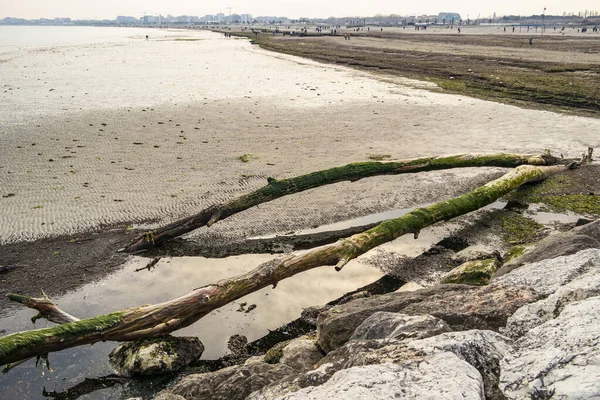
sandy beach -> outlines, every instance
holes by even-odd
[[[93,229],[99,225],[132,224],[150,221],[166,222],[263,185],[267,177],[283,178],[350,162],[367,160],[370,154],[386,154],[399,159],[425,155],[483,151],[538,152],[547,148],[566,156],[575,156],[588,146],[598,145],[599,120],[524,109],[463,97],[423,91],[425,83],[370,74],[261,50],[242,39],[226,38],[210,32],[159,32],[149,42],[137,35],[120,42],[26,50],[0,64],[6,83],[1,100],[8,105],[1,113],[0,186],[0,242],[4,243]],[[481,172],[428,173],[425,177],[380,178],[352,184],[341,184],[285,198],[214,227],[213,234],[250,235],[288,231],[394,208],[403,208],[457,194],[476,181],[464,182]],[[247,163],[239,158],[248,153]]]
[[[89,317],[118,309],[159,302],[179,296],[199,286],[248,271],[277,254],[245,254],[219,259],[199,257],[163,257],[152,272],[143,270],[149,259],[116,252],[143,229],[150,229],[262,187],[269,177],[280,179],[359,161],[400,159],[443,154],[485,152],[539,153],[549,148],[556,156],[577,157],[590,146],[600,148],[600,119],[523,108],[446,93],[434,83],[379,72],[375,73],[267,51],[243,39],[205,31],[110,29],[75,42],[47,39],[35,46],[0,44],[0,74],[4,78],[0,103],[0,264],[19,267],[2,275],[0,295],[12,291],[33,296],[42,288],[62,307],[80,317]],[[371,222],[374,214],[385,216],[459,195],[504,173],[502,168],[472,168],[398,176],[383,176],[317,188],[269,202],[187,235],[188,244],[209,247],[250,238],[344,228],[353,217],[355,225]],[[341,274],[330,268],[320,268],[285,280],[275,289],[268,287],[213,312],[180,333],[199,336],[206,346],[205,359],[225,355],[229,335],[242,334],[252,341],[298,317],[303,307],[327,302],[379,278],[387,270],[374,268],[418,255],[475,217],[471,213],[457,222],[426,228],[417,240],[406,236],[365,254],[345,267]],[[52,354],[54,373],[41,376],[31,361],[18,367],[3,381],[0,396],[17,393],[23,398],[37,398],[46,387],[62,392],[87,379],[114,373],[106,361],[114,343],[100,343]],[[571,54],[542,48],[529,52],[492,45],[488,52],[495,57],[561,62],[561,56],[583,64],[598,63],[597,55],[579,50]],[[352,38],[352,45],[367,50],[446,52],[449,45],[425,41]],[[1,335],[29,329],[31,311],[2,297]],[[144,392],[147,398],[170,378],[153,387],[135,382],[92,394],[90,398],[127,398]],[[407,280],[426,271],[422,284],[432,284],[441,274],[434,267],[414,265]],[[478,54],[483,46],[477,38],[472,45],[455,45],[457,56]],[[351,46],[340,38],[309,38],[338,46]],[[257,308],[240,311],[242,301]],[[478,38],[496,27],[473,32]],[[573,225],[579,216],[571,214],[567,222]],[[583,172],[573,181],[587,182]]]

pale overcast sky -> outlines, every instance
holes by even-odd
[[[389,0],[364,0],[360,1],[332,0],[257,0],[253,1],[231,0],[55,0],[0,0],[0,18],[11,16],[31,19],[43,17],[50,18],[58,17],[105,19],[113,19],[118,15],[127,15],[139,17],[145,14],[152,15],[191,15],[200,16],[219,13],[229,14],[229,6],[232,13],[248,13],[254,16],[266,15],[271,16],[286,16],[292,18],[303,17],[316,17],[373,16],[377,14],[393,14],[407,15],[436,14],[443,11],[460,13],[463,19],[490,16],[495,12],[500,16],[509,14],[522,15],[541,14],[545,6],[547,14],[561,15],[565,11],[577,12],[587,10],[600,11],[600,2],[596,0],[523,0],[519,1],[491,0],[486,1],[476,0],[429,0],[405,2]]]

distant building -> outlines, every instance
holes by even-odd
[[[141,22],[144,24],[157,24],[160,22],[161,18],[162,17],[156,16],[152,16],[146,15],[141,18]]]
[[[461,18],[460,14],[456,13],[448,12],[443,12],[438,14],[438,22],[441,21],[446,24],[455,24],[460,22]]]
[[[256,16],[256,21],[263,24],[279,24],[286,23],[289,21],[287,17],[267,16],[258,16],[257,18]]]
[[[241,23],[244,24],[251,24],[252,22],[252,15],[250,14],[241,14],[240,19]]]
[[[28,23],[30,21],[29,20],[21,18],[6,17],[0,22],[4,25],[23,25]]]
[[[173,18],[174,22],[179,23],[190,23],[191,21],[191,17],[187,16],[188,15],[185,15],[176,17]]]
[[[130,16],[117,16],[116,19],[117,23],[120,24],[136,24],[139,22],[137,18]]]

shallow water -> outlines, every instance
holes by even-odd
[[[7,107],[0,111],[0,123],[22,123],[35,117],[46,115],[60,115],[87,110],[150,107],[157,105],[240,99],[264,99],[277,100],[290,107],[314,107],[344,100],[362,99],[388,94],[388,84],[368,79],[349,80],[347,73],[332,75],[328,70],[344,71],[340,68],[324,66],[308,60],[301,63],[289,62],[290,57],[270,54],[240,38],[226,38],[219,34],[207,31],[154,29],[150,34],[148,29],[60,27],[57,35],[53,27],[20,27],[24,29],[9,29],[6,33],[9,38],[0,43],[0,70],[5,80],[0,98]],[[144,40],[148,32],[151,40]]]
[[[0,73],[6,80],[0,99],[5,107],[0,108],[0,189],[17,195],[0,199],[0,241],[31,239],[44,235],[70,233],[107,223],[163,218],[169,219],[239,195],[264,184],[267,176],[286,177],[359,160],[371,153],[389,153],[395,158],[468,151],[534,151],[558,145],[566,153],[596,139],[598,121],[526,110],[476,100],[417,91],[393,82],[378,81],[358,72],[262,51],[243,40],[229,39],[207,32],[159,31],[147,42],[127,29],[127,36],[78,42],[53,42],[1,53]],[[265,234],[303,228],[319,222],[440,200],[465,190],[482,172],[452,172],[420,174],[412,181],[407,177],[372,178],[373,186],[363,182],[335,185],[277,201],[246,212],[212,227],[210,233]],[[207,347],[204,357],[213,358],[223,354],[229,334],[245,334],[251,341],[298,316],[302,307],[321,304],[379,278],[380,272],[354,261],[340,273],[324,267],[281,282],[275,290],[267,288],[238,301],[258,305],[250,314],[237,312],[238,304],[226,306],[179,333],[198,335]],[[82,318],[136,305],[159,302],[185,293],[197,286],[246,271],[273,256],[253,255],[217,260],[197,258],[162,260],[153,272],[132,272],[148,261],[137,257],[120,272],[96,284],[90,284],[57,300],[62,309]],[[54,373],[34,368],[32,360],[0,378],[0,398],[41,398],[42,389],[61,391],[88,378],[112,373],[106,361],[113,343],[100,343],[50,355]],[[406,236],[384,246],[411,256],[440,239],[444,226],[422,231],[418,241]],[[0,321],[7,333],[30,328],[28,309]],[[117,386],[87,398],[116,398],[134,395]],[[247,152],[257,157],[244,164],[237,157]],[[198,41],[174,41],[183,35],[203,39]]]
[[[398,159],[455,152],[507,151],[512,152],[538,152],[546,147],[568,155],[579,154],[583,147],[597,145],[600,121],[529,110],[463,97],[418,90],[401,78],[376,75],[265,51],[244,40],[204,31],[155,30],[146,42],[144,32],[115,28],[114,32],[81,44],[56,41],[42,47],[36,42],[0,56],[0,74],[5,80],[0,95],[0,215],[0,243],[81,232],[102,225],[131,224],[159,220],[163,224],[265,185],[267,177],[283,178],[368,159],[371,154],[385,154]],[[370,178],[378,187],[369,187],[359,182],[336,186],[344,191],[344,197],[325,188],[295,196],[293,210],[254,223],[249,235],[296,230],[324,220],[331,221],[433,201],[458,193],[460,182],[481,174],[444,171],[436,176],[445,176],[423,194],[424,178]],[[245,163],[239,160],[244,153],[253,156]],[[176,41],[180,38],[201,39],[196,41]],[[259,215],[250,209],[245,215]],[[90,35],[81,31],[82,40]],[[403,187],[391,186],[404,181]]]
[[[246,335],[250,342],[300,316],[301,308],[323,304],[359,287],[377,280],[382,274],[377,270],[355,261],[346,266],[342,272],[337,272],[331,267],[324,267],[309,271],[280,282],[276,289],[265,288],[211,313],[190,327],[177,331],[177,335],[199,336],[205,346],[204,359],[215,359],[225,354],[228,337],[234,334]],[[146,265],[149,259],[134,257],[123,270],[97,283],[85,285],[79,290],[55,300],[62,309],[80,318],[89,317],[128,307],[158,303],[186,294],[194,288],[225,278],[247,272],[263,262],[273,259],[273,255],[255,254],[218,259],[194,258],[180,258],[162,259],[151,272],[144,270],[136,273],[135,269]],[[8,398],[17,393],[19,398],[39,399],[42,389],[61,391],[85,379],[114,373],[108,363],[108,353],[117,344],[109,342],[86,346],[50,354],[51,366],[55,372],[50,372],[43,368],[35,368],[35,361],[31,360],[0,377],[0,398]],[[36,313],[31,310],[23,310],[0,321],[0,328],[6,330],[6,334],[32,328],[29,318]],[[104,390],[110,398],[115,398],[122,389],[118,386]],[[248,313],[237,311],[244,302],[248,305],[256,304],[256,308]],[[53,325],[43,321],[37,321],[37,328]]]
[[[85,44],[109,41],[118,41],[123,40],[129,37],[145,37],[145,35],[153,36],[159,30],[146,28],[126,28],[104,27],[82,27],[60,26],[0,26],[0,55],[6,53],[17,50],[32,49],[49,46]]]
[[[543,204],[530,204],[525,214],[530,217],[537,222],[541,224],[549,224],[553,223],[570,224],[577,222],[577,221],[584,216],[568,211],[566,211],[559,213],[548,211],[548,207]]]

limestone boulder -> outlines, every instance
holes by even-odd
[[[468,261],[455,268],[446,274],[442,280],[442,283],[453,283],[480,286],[487,285],[496,271],[500,267],[500,263],[497,258],[488,258],[488,259]]]
[[[455,263],[460,264],[470,261],[490,259],[496,259],[500,260],[501,256],[497,249],[491,246],[487,246],[482,244],[478,244],[476,245],[470,246],[457,252],[456,254],[452,256],[452,259]]]
[[[505,325],[507,318],[522,306],[538,299],[538,295],[529,287],[498,284],[481,287],[446,284],[411,292],[399,292],[355,300],[345,304],[335,306],[321,313],[317,319],[318,341],[321,348],[326,352],[338,348],[348,341],[358,326],[375,313],[380,311],[401,313],[411,315],[431,315],[444,321],[454,330],[466,330],[470,329],[497,330]]]
[[[600,269],[600,249],[597,248],[593,249],[587,249],[572,255],[556,257],[552,259],[544,260],[528,264],[499,277],[494,278],[492,282],[505,285],[525,285],[536,289],[535,291],[545,296],[553,293],[561,287],[578,278],[588,273],[594,273]]]
[[[297,379],[292,375],[280,380],[276,382],[266,386],[261,389],[254,392],[249,395],[246,400],[274,400],[280,398],[285,395],[299,390],[300,388],[297,383]]]
[[[503,399],[498,387],[500,373],[499,364],[510,345],[510,340],[496,333],[489,331],[467,331],[465,332],[450,332],[420,340],[374,339],[349,341],[343,346],[330,352],[318,362],[315,368],[302,374],[289,376],[252,394],[248,400],[271,400],[283,398],[302,398],[297,397],[317,390],[307,388],[331,385],[330,380],[343,371],[355,368],[386,364],[393,364],[409,370],[417,365],[426,367],[434,356],[443,353],[451,353],[476,370],[477,374],[466,374],[481,381],[481,387],[487,399]],[[445,394],[449,396],[464,394],[459,390]],[[466,383],[469,379],[464,377],[461,378]],[[428,381],[428,376],[421,378]],[[398,398],[414,398],[401,396]]]
[[[401,365],[389,363],[352,367],[338,371],[324,384],[317,386],[308,386],[297,391],[281,395],[277,400],[309,400],[326,399],[330,400],[365,399],[422,399],[426,398],[445,399],[466,399],[479,400],[484,399],[483,384],[481,377],[475,368],[451,353],[440,353],[429,357],[411,361]]]
[[[303,372],[313,367],[323,356],[321,352],[317,347],[315,338],[303,337],[293,340],[283,347],[282,351],[282,355],[279,362],[288,366],[300,372]]]
[[[294,392],[307,387],[322,385],[328,381],[336,372],[357,366],[387,363],[395,363],[402,364],[409,361],[421,360],[426,356],[424,352],[412,349],[405,343],[393,339],[380,339],[376,340],[354,340],[331,352],[321,359],[313,369],[302,374],[289,376],[252,394],[248,400],[273,400],[279,398],[285,394]]]
[[[592,297],[581,301],[574,302],[565,306],[559,316],[531,329],[521,338],[515,342],[515,350],[504,358],[501,363],[500,387],[508,399],[536,398],[541,399],[600,399],[600,317],[600,297]]]
[[[560,233],[549,236],[537,243],[520,256],[512,259],[504,265],[495,273],[494,277],[499,277],[508,273],[513,270],[518,268],[523,265],[551,259],[561,256],[565,256],[577,253],[583,250],[593,248],[600,248],[600,219],[595,221],[573,229],[567,232]]]
[[[161,392],[163,393],[159,393],[154,399],[155,400],[186,400],[185,398],[179,395],[175,395],[167,392]],[[139,399],[142,400],[142,398]]]
[[[199,359],[205,349],[202,343],[197,337],[178,337],[169,336],[161,338],[145,339],[140,341],[125,343],[120,345],[111,352],[109,356],[110,363],[120,374],[129,376],[152,375],[162,374],[175,372],[184,368],[192,362]]]
[[[263,356],[253,356],[246,359],[244,363],[246,365],[258,363],[263,363],[265,362],[264,358],[264,354]]]
[[[493,331],[470,330],[468,331],[445,333],[427,339],[411,341],[410,346],[430,354],[438,352],[451,352],[478,370],[483,379],[485,398],[492,400],[505,398],[499,388],[500,366],[501,361],[513,348],[511,340]]]
[[[356,329],[349,340],[393,338],[400,340],[421,339],[447,332],[451,330],[447,324],[442,320],[429,315],[423,315],[411,316],[406,314],[383,312],[376,312],[363,321]]]
[[[507,321],[506,328],[502,330],[506,335],[514,338],[518,338],[522,336],[532,329],[550,320],[559,316],[567,305],[574,302],[584,300],[591,297],[600,296],[600,265],[593,255],[597,252],[586,251],[587,255],[591,256],[589,260],[596,268],[591,268],[580,275],[574,276],[573,280],[561,286],[557,289],[545,299],[523,306],[512,315]],[[580,263],[580,256],[568,256]],[[524,266],[523,269],[527,270],[529,266]],[[561,266],[561,264],[555,264],[555,266]]]
[[[356,366],[375,364],[390,363],[403,364],[408,361],[422,358],[428,355],[426,352],[412,347],[406,342],[401,341],[394,339],[372,339],[368,340],[353,340],[348,342],[344,345],[328,353],[325,357],[320,360],[315,369],[306,373],[306,377],[301,377],[299,380],[300,386],[316,385],[321,384],[328,380],[332,374],[340,370]]]
[[[284,364],[253,363],[248,365],[237,365],[209,373],[189,375],[183,378],[169,389],[160,393],[161,395],[165,394],[182,396],[187,400],[244,400],[253,392],[257,391],[270,384],[298,372]]]

